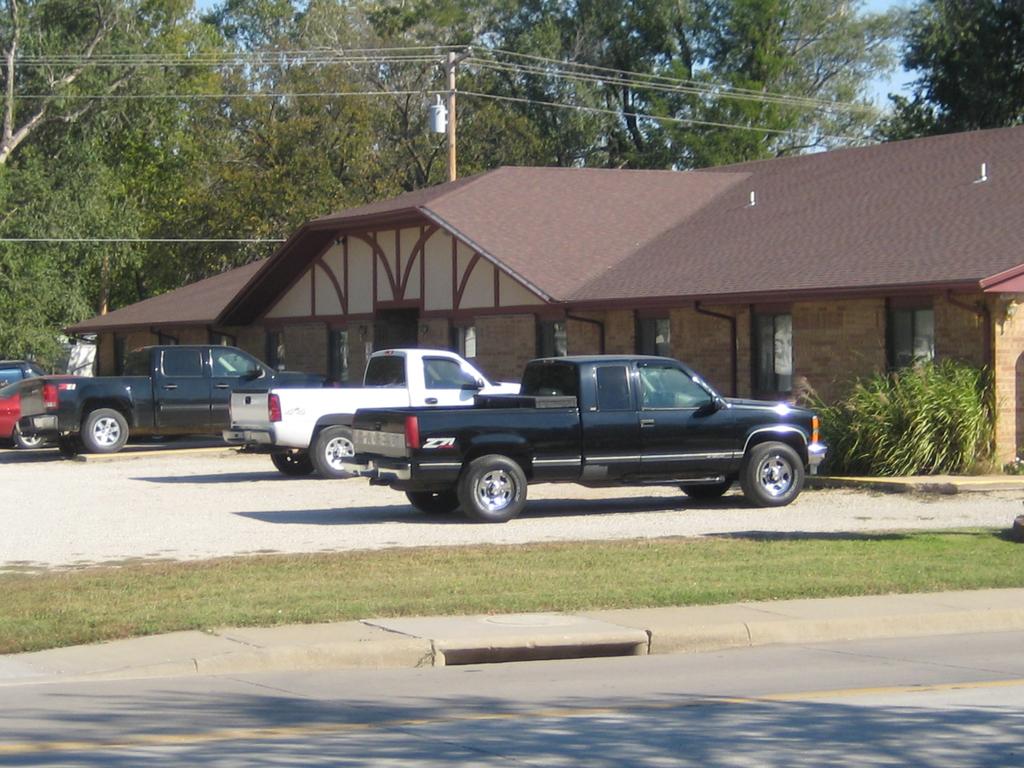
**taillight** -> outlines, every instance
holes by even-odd
[[[269,394],[268,399],[268,414],[270,422],[274,423],[282,421],[282,414],[279,396],[275,394]]]
[[[820,426],[819,417],[815,414],[812,418],[812,426],[811,443],[820,443],[820,436],[819,432]]]
[[[57,385],[53,383],[44,383],[42,388],[43,400],[43,405],[46,410],[56,410],[59,404],[58,391]]]
[[[405,420],[405,441],[407,449],[420,449],[420,434],[419,430],[418,417],[413,415],[408,415]]]

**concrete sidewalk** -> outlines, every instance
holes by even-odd
[[[809,643],[845,640],[1024,630],[1024,588],[908,595],[750,603],[716,606],[585,612],[574,614],[543,614],[385,619],[272,628],[230,628],[208,633],[194,631],[0,657],[0,687],[40,683],[366,667],[422,667],[509,661],[694,652],[782,643]]]

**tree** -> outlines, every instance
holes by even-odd
[[[882,126],[879,132],[882,137],[893,139],[1012,125],[1024,122],[1024,4],[1016,0],[924,0],[910,12],[903,60],[904,68],[920,72],[910,97],[893,96],[894,116]]]

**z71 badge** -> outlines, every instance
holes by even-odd
[[[424,449],[450,449],[455,447],[456,437],[438,437],[436,438],[427,438],[422,447]]]

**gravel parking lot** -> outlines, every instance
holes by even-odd
[[[21,452],[0,449],[0,474],[3,502],[0,506],[0,570],[79,566],[136,559],[188,560],[255,553],[303,553],[418,546],[694,536],[761,532],[799,534],[977,527],[1008,528],[1021,512],[1022,493],[1004,491],[943,496],[889,495],[846,490],[808,490],[790,507],[762,510],[747,506],[737,490],[714,503],[693,502],[673,488],[586,489],[575,485],[531,486],[529,504],[523,517],[502,525],[477,525],[460,516],[426,516],[408,505],[403,494],[356,479],[287,478],[277,472],[266,456],[238,454],[228,449],[158,451],[151,448],[100,460],[78,461],[61,459],[54,450]]]

